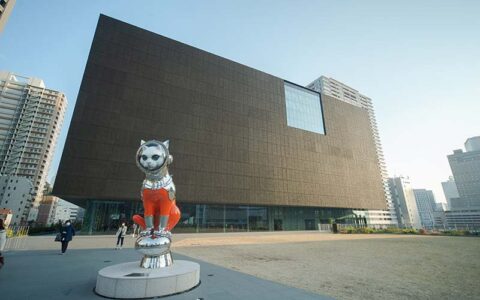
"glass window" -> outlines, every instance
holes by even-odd
[[[287,120],[287,125],[293,127],[305,130],[322,134],[326,134],[325,133],[321,103],[320,94],[302,87],[286,82],[284,83],[285,89],[286,108]]]

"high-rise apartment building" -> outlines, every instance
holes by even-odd
[[[451,199],[460,197],[459,196],[458,191],[453,176],[449,176],[449,178],[447,181],[441,182],[443,190],[447,203],[447,209],[451,209]]]
[[[382,178],[386,204],[387,204],[387,210],[370,210],[366,211],[367,224],[374,226],[397,226],[398,224],[397,218],[392,200],[388,183],[388,175],[377,124],[372,102],[370,98],[363,95],[356,90],[332,78],[322,76],[311,83],[307,87],[337,99],[367,110],[368,112],[372,134],[375,144],[378,161],[378,167]]]
[[[435,222],[434,213],[436,209],[436,203],[434,195],[431,190],[421,189],[413,189],[414,193],[418,211],[420,217],[421,223],[423,228],[429,229],[434,227]]]
[[[0,33],[2,32],[8,19],[15,4],[16,0],[0,0]]]
[[[62,125],[67,104],[67,99],[63,93],[46,88],[42,79],[22,77],[9,72],[0,72],[0,174],[6,176],[16,176],[26,178],[32,182],[34,195],[33,211],[30,206],[25,209],[31,213],[29,219],[36,220],[36,209],[41,199],[49,167],[60,130]]]
[[[388,181],[390,191],[395,208],[399,226],[407,228],[421,228],[421,223],[414,194],[409,178],[400,176],[401,177],[397,177],[389,178]]]

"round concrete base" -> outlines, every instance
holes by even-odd
[[[139,267],[138,262],[132,262],[114,265],[101,269],[98,273],[95,291],[99,295],[110,298],[123,299],[137,299],[164,296],[179,293],[191,289],[199,284],[200,278],[200,265],[193,262],[181,260],[175,260],[174,264],[168,267],[153,269],[147,269]]]

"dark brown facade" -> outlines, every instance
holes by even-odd
[[[135,154],[141,139],[170,139],[170,150],[174,158],[170,171],[177,187],[177,199],[183,203],[334,207],[343,208],[385,209],[385,200],[367,111],[324,95],[322,97],[326,136],[287,126],[285,101],[284,80],[105,16],[101,16],[89,56],[54,188],[54,195],[83,206],[88,199],[113,200],[138,200],[143,173],[135,166]]]

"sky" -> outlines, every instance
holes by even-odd
[[[0,69],[24,76],[42,78],[48,88],[65,92],[69,103],[65,121],[48,177],[52,182],[57,170],[99,14],[104,14],[296,83],[306,85],[322,75],[336,79],[356,89],[373,100],[375,111],[389,175],[409,176],[414,188],[432,189],[438,201],[445,201],[440,182],[447,180],[451,172],[446,156],[456,149],[460,149],[467,138],[480,135],[480,1],[453,0],[395,1],[372,0],[314,1],[299,0],[177,1],[121,1],[98,0],[94,1],[52,0],[42,1],[18,0],[4,30],[0,35]]]

